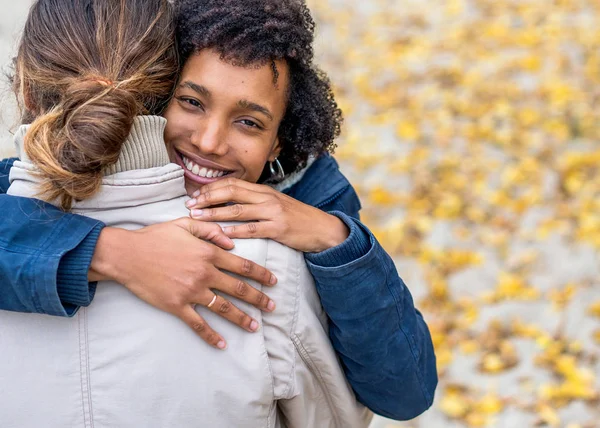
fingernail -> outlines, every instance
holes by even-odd
[[[194,217],[201,217],[203,213],[203,210],[194,209],[192,210],[191,211],[191,216]]]
[[[271,299],[267,305],[267,309],[268,311],[272,311],[274,310],[276,306],[274,302]]]
[[[197,198],[200,194],[200,190],[196,190],[192,195],[193,198]]]
[[[271,285],[275,285],[277,282],[277,278],[272,274],[270,278],[269,282]]]
[[[257,331],[259,327],[258,321],[257,323],[255,320],[253,320],[250,325],[250,329],[253,331]]]
[[[222,350],[226,349],[227,346],[225,341],[222,340],[217,343],[217,347]]]
[[[228,234],[232,232],[232,228],[230,227],[224,227],[226,228],[222,228],[223,232],[226,234]]]
[[[186,202],[186,207],[190,208],[196,205],[197,204],[197,200],[195,199],[191,199]]]

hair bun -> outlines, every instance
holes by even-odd
[[[94,194],[101,184],[103,170],[117,161],[123,144],[130,132],[135,118],[143,108],[132,93],[115,85],[107,85],[100,80],[83,79],[75,82],[65,91],[61,108],[40,117],[33,123],[26,136],[25,149],[28,156],[38,167],[44,180],[41,191],[51,199],[60,199],[61,207],[66,210],[70,208],[73,200],[82,200]]]

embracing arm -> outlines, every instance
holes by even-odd
[[[0,310],[37,313],[59,316],[72,316],[80,306],[90,305],[96,289],[96,280],[111,279],[123,284],[136,295],[157,308],[171,313],[186,322],[199,336],[212,345],[222,349],[226,347],[226,341],[208,326],[194,308],[195,303],[207,305],[212,301],[211,310],[250,332],[257,331],[258,323],[221,296],[214,299],[213,289],[235,296],[263,310],[272,311],[275,305],[266,295],[241,280],[228,275],[223,270],[255,280],[265,285],[274,285],[277,279],[265,268],[227,252],[234,244],[223,232],[219,226],[183,218],[133,231],[107,227],[97,220],[63,212],[52,205],[41,201],[4,194],[9,186],[8,174],[14,160],[0,161],[0,207],[3,217],[0,227]]]
[[[383,249],[369,230],[357,220],[360,203],[356,194],[345,178],[337,180],[337,188],[332,187],[335,174],[340,175],[336,164],[331,160],[329,172],[326,163],[314,164],[313,176],[302,180],[290,195],[285,195],[266,186],[228,178],[205,186],[188,203],[192,217],[212,221],[250,221],[224,230],[231,238],[269,238],[303,252],[314,279],[324,308],[331,321],[330,337],[343,364],[348,379],[360,401],[376,413],[395,419],[413,419],[431,406],[437,382],[435,355],[428,328],[420,313],[415,309],[410,292],[398,274],[392,259]]]
[[[104,225],[96,220],[64,213],[49,204],[40,201],[0,194],[0,211],[4,214],[0,226],[0,309],[24,312],[41,313],[60,316],[72,316],[79,306],[88,306],[95,291],[95,283],[87,283],[88,268],[93,255],[95,244]]]
[[[392,259],[383,249],[369,230],[356,219],[338,211],[333,211],[350,229],[350,236],[343,244],[320,253],[306,254],[309,269],[314,277],[323,306],[330,319],[330,338],[344,366],[348,379],[361,402],[375,412],[393,419],[406,420],[416,417],[431,406],[437,384],[436,360],[429,330],[419,311],[415,309],[410,292],[398,274]]]
[[[4,214],[0,226],[0,309],[22,312],[40,313],[59,316],[72,316],[80,306],[87,306],[93,298],[96,284],[88,282],[88,271],[100,233],[104,226],[101,222],[88,218],[64,213],[52,205],[36,200],[6,195],[9,185],[9,173],[16,158],[0,160],[0,211]]]

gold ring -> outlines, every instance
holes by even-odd
[[[211,308],[214,304],[217,298],[217,296],[215,293],[211,301],[207,306],[207,308]]]

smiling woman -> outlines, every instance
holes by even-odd
[[[266,163],[275,161],[280,153],[279,126],[286,111],[289,82],[287,62],[280,60],[274,63],[278,71],[278,80],[274,81],[273,68],[266,64],[259,67],[240,67],[223,60],[218,52],[212,49],[205,49],[189,57],[183,68],[174,97],[164,115],[168,123],[165,134],[165,141],[171,157],[185,169],[186,189],[190,195],[202,186],[227,177],[256,182],[260,179]]]

